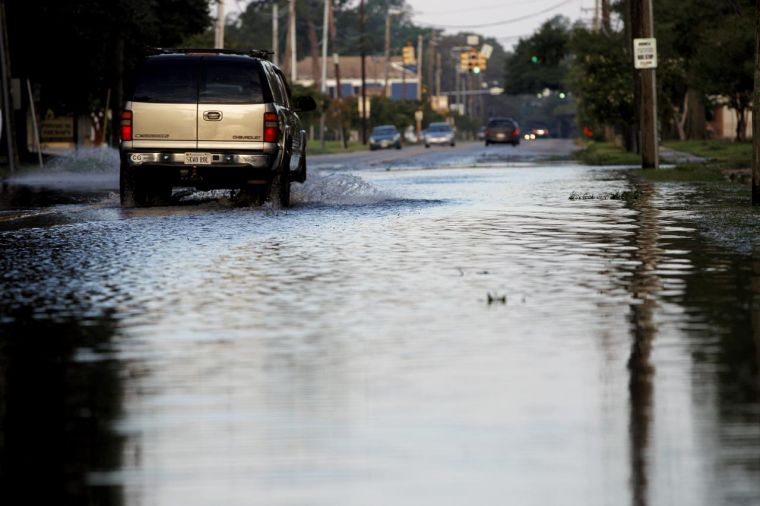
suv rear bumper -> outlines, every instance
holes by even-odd
[[[224,189],[241,188],[252,185],[264,185],[270,183],[274,173],[280,162],[281,149],[270,153],[250,153],[210,150],[211,164],[185,164],[185,152],[163,151],[147,151],[121,151],[122,166],[127,166],[139,179],[154,180],[164,185],[195,187],[199,189]]]
[[[181,152],[130,152],[124,153],[126,162],[131,166],[152,165],[164,165],[182,167],[186,168],[197,167],[238,166],[243,168],[247,167],[254,168],[270,168],[275,157],[273,154],[245,154],[230,152],[211,152],[212,160],[210,165],[193,165],[185,163],[185,151]]]

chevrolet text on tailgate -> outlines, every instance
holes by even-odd
[[[145,60],[137,76],[135,88],[121,115],[120,199],[123,207],[162,205],[170,202],[173,188],[179,186],[200,189],[239,189],[258,204],[269,198],[276,207],[289,206],[291,181],[303,182],[306,177],[306,136],[298,113],[314,110],[317,106],[311,97],[292,97],[287,81],[280,69],[268,60],[268,51],[238,51],[215,49],[159,49]]]

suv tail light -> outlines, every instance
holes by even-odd
[[[132,131],[132,123],[133,115],[132,111],[122,111],[120,118],[120,135],[122,141],[132,141],[133,136]]]
[[[512,136],[515,138],[519,137],[521,132],[519,128],[514,128],[513,131]]]
[[[272,112],[268,112],[264,114],[264,142],[277,142],[279,135],[279,123],[277,113]]]

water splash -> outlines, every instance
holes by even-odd
[[[384,192],[357,176],[349,174],[328,173],[324,174],[310,174],[306,182],[302,184],[293,184],[292,189],[292,202],[304,204],[358,205],[378,203],[392,198],[388,193]]]
[[[119,155],[118,150],[108,147],[103,148],[81,148],[50,159],[42,169],[16,175],[8,179],[7,183],[32,186],[43,186],[48,188],[93,190],[118,188],[119,169]]]
[[[117,173],[119,168],[119,153],[117,149],[109,147],[90,147],[88,148],[80,148],[57,157],[53,158],[47,163],[45,168],[50,171],[72,173]]]

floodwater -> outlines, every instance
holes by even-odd
[[[730,233],[739,219],[760,224],[755,210],[731,221],[717,206],[696,206],[712,195],[735,206],[748,192],[707,186],[643,183],[624,170],[539,161],[523,146],[474,151],[445,166],[403,160],[390,165],[316,170],[308,183],[294,187],[294,207],[286,211],[236,206],[223,195],[192,196],[173,207],[122,211],[110,190],[6,188],[0,202],[0,493],[17,499],[2,504],[365,506],[396,505],[760,505],[760,248]],[[574,191],[597,198],[569,200]]]

